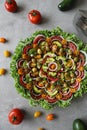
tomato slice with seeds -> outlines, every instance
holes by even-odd
[[[65,100],[67,100],[71,98],[72,97],[72,93],[69,91],[70,92],[65,93],[67,94],[61,93],[62,94],[62,98],[60,99]]]
[[[41,74],[45,76],[47,75],[46,72],[45,73],[41,67],[40,72]]]
[[[85,63],[85,56],[81,51],[79,55],[80,57],[82,67]]]
[[[79,77],[83,78],[85,74],[83,69],[83,71],[76,70],[78,71],[74,72],[76,73],[77,78],[81,78]]]
[[[21,75],[19,79],[20,85],[23,85],[21,86],[26,87],[27,84],[24,79],[25,79],[25,76],[23,75]]]
[[[27,45],[23,48],[23,53],[26,54],[28,53],[29,49],[33,48],[31,47],[33,46]]]
[[[23,60],[22,58],[18,60],[17,63],[17,68],[19,68],[23,67],[24,59]]]
[[[74,52],[77,48],[77,46],[75,45],[76,44],[70,41],[69,43],[68,41],[68,47]]]
[[[50,103],[54,103],[59,100],[55,97],[51,97],[47,95],[46,98],[46,100]]]
[[[50,80],[55,82],[59,80],[58,76],[57,78],[52,77],[47,75],[47,78]]]
[[[34,40],[33,43],[34,44],[38,44],[43,41],[45,41],[45,36],[43,35],[37,35]]]
[[[71,85],[71,88],[75,88],[77,91],[80,87],[80,83],[76,81],[75,83]]]
[[[58,36],[52,36],[50,37],[52,41],[52,42],[57,40],[58,41],[60,42],[64,39],[62,37]]]
[[[84,71],[85,70],[81,71],[81,78],[83,79],[85,74]]]

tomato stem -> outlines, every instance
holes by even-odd
[[[12,122],[14,122],[18,119],[17,118],[15,115],[12,119]]]
[[[38,14],[35,12],[29,13],[33,16],[36,16]]]

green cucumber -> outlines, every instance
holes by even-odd
[[[63,0],[60,4],[59,2],[58,8],[62,11],[66,11],[72,9],[72,8],[76,2],[76,0]]]
[[[73,130],[86,130],[87,129],[84,122],[80,119],[75,119],[73,123]]]

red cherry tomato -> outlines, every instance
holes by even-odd
[[[9,122],[14,125],[18,125],[19,124],[23,121],[24,117],[24,113],[22,112],[23,111],[18,108],[15,108],[11,110],[8,116]]]
[[[17,4],[15,0],[6,0],[4,5],[5,5],[6,10],[9,12],[16,12],[18,8]]]
[[[35,24],[39,24],[41,21],[41,15],[39,11],[35,10],[31,10],[28,14],[28,19],[29,19],[31,23]]]

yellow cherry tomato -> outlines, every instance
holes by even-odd
[[[6,72],[7,71],[3,68],[0,68],[0,75],[4,75]]]
[[[36,118],[40,116],[41,114],[41,112],[40,111],[36,111],[34,114],[35,119]]]
[[[10,57],[11,56],[11,52],[7,50],[4,51],[4,56],[6,57]]]

